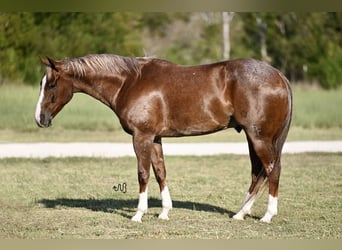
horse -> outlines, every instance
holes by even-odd
[[[172,209],[172,201],[166,179],[166,174],[162,144],[162,137],[176,137],[202,135],[212,133],[232,127],[238,132],[244,131],[248,144],[251,167],[251,183],[240,210],[232,218],[242,220],[250,213],[260,187],[268,185],[268,207],[261,221],[269,223],[278,210],[278,191],[281,166],[281,157],[282,149],[288,133],[292,118],[292,93],[289,81],[279,70],[264,62],[246,58],[218,62],[210,64],[189,66],[175,64],[166,60],[148,57],[128,57],[110,54],[91,54],[80,57],[57,60],[48,57],[39,59],[47,67],[40,84],[40,92],[35,113],[35,121],[39,127],[50,127],[52,120],[72,98],[74,93],[80,92],[90,95],[107,106],[117,115],[124,131],[131,135],[136,156],[139,193],[137,210],[132,220],[140,223],[148,208],[148,185],[151,164],[160,189],[163,208],[158,218],[169,220],[168,212]]]

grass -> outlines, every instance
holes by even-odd
[[[75,94],[73,100],[69,104],[65,106],[60,115],[57,116],[54,121],[57,128],[80,130],[94,130],[98,129],[105,130],[114,130],[119,128],[119,123],[117,118],[113,114],[111,110],[99,102],[84,94]],[[10,129],[20,131],[31,132],[37,129],[34,119],[35,107],[39,93],[39,86],[35,87],[22,85],[1,85],[0,90],[1,103],[0,110],[2,115],[0,118],[0,129]]]
[[[340,108],[342,105],[342,89],[336,90],[323,90],[315,88],[312,89],[294,88],[293,99],[294,97],[294,106],[293,125],[298,127],[311,128],[317,127],[322,128],[338,127],[342,129],[342,113]]]
[[[0,142],[65,141],[100,141],[131,142],[131,137],[123,132],[117,118],[109,108],[88,96],[81,94],[76,94],[73,99],[61,112],[54,120],[52,128],[46,129],[38,129],[34,121],[34,117],[35,107],[38,96],[38,87],[10,84],[0,86],[0,98],[1,102],[0,109]],[[342,139],[342,114],[339,107],[342,107],[342,89],[331,91],[316,89],[306,89],[294,87],[294,109],[293,124],[290,131],[288,140],[327,140]],[[245,141],[244,133],[238,134],[232,129],[222,132],[206,136],[181,138],[179,139],[167,139],[167,141],[197,142],[218,141]]]
[[[178,238],[243,239],[247,238],[260,239],[341,239],[342,225],[342,200],[341,196],[342,154],[300,154],[298,155],[284,155],[280,192],[279,215],[274,218],[272,224],[265,224],[258,221],[266,209],[267,192],[262,192],[256,202],[253,214],[244,221],[235,221],[229,218],[239,209],[250,181],[249,160],[247,156],[236,156],[228,155],[204,157],[167,157],[168,182],[175,208],[170,213],[170,221],[162,221],[157,219],[161,204],[157,184],[152,177],[149,186],[149,211],[143,218],[143,224],[134,223],[129,220],[134,214],[137,204],[138,189],[135,158],[116,158],[110,159],[92,158],[0,159],[0,222],[0,239],[42,239],[61,238],[65,239],[88,238],[97,239],[112,238],[173,239]],[[123,182],[127,183],[127,193],[115,192],[111,187]]]

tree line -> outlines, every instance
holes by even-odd
[[[291,81],[300,82],[316,82],[325,88],[336,88],[342,84],[342,13],[315,12],[303,13],[219,13],[204,12],[184,13],[145,13],[129,12],[103,13],[0,13],[0,82],[11,82],[11,80],[19,80],[29,84],[35,84],[39,82],[44,68],[39,62],[39,56],[48,56],[58,59],[69,57],[76,57],[92,53],[110,53],[127,56],[154,56],[170,60],[176,63],[187,64],[198,64],[242,57],[251,57],[269,62],[286,74]]]

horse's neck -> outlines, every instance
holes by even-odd
[[[123,80],[114,79],[108,78],[102,78],[104,79],[92,80],[84,79],[78,80],[74,82],[74,86],[75,92],[81,92],[87,94],[100,101],[112,109],[114,109],[115,105],[116,97],[123,83]]]

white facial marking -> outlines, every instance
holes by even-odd
[[[270,223],[273,216],[278,214],[277,213],[278,199],[278,198],[271,195],[269,195],[268,202],[268,207],[266,212],[264,216],[260,221],[268,223]]]
[[[142,222],[141,219],[144,213],[146,213],[148,208],[148,189],[146,188],[145,192],[140,193],[139,196],[139,201],[137,210],[136,214],[132,217],[132,221],[141,222]]]
[[[252,207],[256,199],[256,195],[250,195],[250,193],[247,193],[246,197],[243,203],[242,207],[239,212],[235,215],[234,214],[233,219],[242,220],[244,220],[244,218],[246,214],[250,214],[251,212]]]
[[[41,108],[41,104],[43,100],[44,96],[44,91],[47,80],[47,78],[45,74],[44,76],[41,83],[41,88],[39,98],[37,103],[36,108],[35,116],[36,122],[40,124],[40,118]]]
[[[169,190],[167,186],[166,185],[161,193],[162,201],[162,206],[163,208],[161,213],[158,218],[166,220],[170,219],[168,217],[168,213],[172,208],[172,201],[170,195]]]

